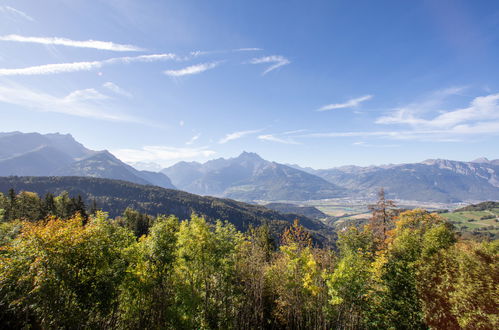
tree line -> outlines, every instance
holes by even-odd
[[[496,329],[499,323],[498,310],[499,283],[498,242],[477,242],[458,239],[449,223],[437,215],[418,209],[396,214],[393,203],[382,196],[371,208],[373,215],[368,225],[342,229],[334,247],[315,247],[308,232],[297,222],[290,226],[276,239],[267,224],[241,232],[228,222],[209,222],[198,215],[182,220],[172,216],[153,217],[128,209],[120,216],[113,219],[94,207],[87,210],[82,202],[65,194],[40,198],[35,194],[26,192],[0,195],[0,325],[7,328],[183,329],[394,329]]]

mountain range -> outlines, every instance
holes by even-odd
[[[172,181],[177,188],[197,194],[220,196],[246,201],[263,200],[306,200],[321,199],[346,196],[346,190],[318,176],[281,164],[265,160],[254,153],[244,152],[237,157],[227,159],[221,158],[209,161],[203,164],[196,162],[180,162],[168,168],[162,170]]]
[[[499,200],[499,160],[490,161],[485,158],[481,158],[474,161],[467,162],[438,159],[431,159],[419,163],[364,167],[352,166],[347,166],[323,170],[313,170],[312,173],[348,190],[352,196],[369,198],[375,196],[380,187],[384,187],[388,197],[393,198],[407,200],[450,203],[468,201]]]
[[[139,171],[123,162],[107,151],[94,151],[86,148],[78,142],[69,134],[48,134],[12,132],[8,133],[0,133],[0,176],[85,176],[123,180],[140,184],[149,184],[167,188],[174,188],[168,177],[161,173],[148,171]]]
[[[427,202],[472,202],[488,200],[499,200],[499,160],[489,160],[483,157],[470,162],[435,159],[428,160],[418,163],[362,167],[356,166],[345,166],[319,170],[292,165],[281,164],[262,159],[257,153],[245,152],[234,158],[219,158],[202,163],[182,161],[160,171],[140,171],[123,162],[107,151],[96,151],[88,149],[74,139],[71,135],[10,132],[0,134],[0,176],[82,176],[115,179],[141,184],[148,184],[166,188],[174,188],[197,194],[228,198],[249,202],[272,201],[299,201],[336,198],[363,198],[372,200],[380,188],[385,188],[388,198]]]

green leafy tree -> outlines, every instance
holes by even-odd
[[[426,324],[433,328],[460,329],[496,329],[499,324],[499,317],[497,311],[499,307],[499,241],[478,243],[470,241],[463,241],[447,249],[441,249],[434,252],[432,258],[425,258],[418,273],[418,286],[422,298]]]
[[[379,256],[380,269],[379,278],[384,286],[381,302],[377,306],[378,310],[371,314],[379,326],[390,328],[404,328],[409,329],[424,328],[424,313],[421,301],[421,295],[417,285],[418,281],[418,271],[424,259],[430,257],[437,251],[443,248],[448,248],[455,240],[449,226],[442,218],[435,214],[431,214],[423,210],[418,209],[401,213],[394,230],[389,233],[387,250]]]
[[[274,316],[279,324],[286,328],[322,328],[326,326],[327,322],[324,316],[323,308],[327,301],[327,291],[324,279],[325,275],[311,245],[310,235],[296,222],[284,232],[282,239],[282,244],[274,261],[265,274],[275,298]]]
[[[16,197],[15,201],[15,205],[16,213],[17,218],[30,221],[35,221],[41,219],[43,214],[42,207],[42,203],[40,199],[36,193],[31,192],[21,191]]]
[[[210,225],[204,218],[193,215],[189,221],[182,221],[178,234],[178,246],[175,267],[175,279],[179,289],[177,299],[181,319],[185,321],[184,327],[214,328],[226,328],[231,327],[237,307],[235,279],[235,266],[238,247],[242,240],[241,234],[237,232],[233,225],[218,221],[215,225]]]
[[[103,328],[112,326],[116,320],[114,316],[117,309],[118,289],[125,275],[126,263],[123,253],[124,249],[134,242],[133,235],[126,230],[110,224],[105,214],[100,213],[87,226],[83,226],[81,217],[77,216],[66,221],[55,219],[44,222],[23,224],[22,233],[7,245],[6,250],[0,259],[0,300],[6,312],[18,316],[8,321],[12,323],[28,323],[35,327],[48,328],[72,328],[76,325],[94,328]]]
[[[368,227],[361,229],[355,227],[351,227],[343,230],[339,235],[337,245],[339,246],[341,258],[334,270],[327,278],[327,284],[329,292],[330,315],[335,321],[336,326],[340,328],[363,328],[366,324],[365,317],[365,313],[370,306],[371,301],[369,298],[372,290],[371,271],[371,265],[374,260],[373,250],[374,246],[373,234]]]
[[[275,253],[276,245],[267,223],[259,227],[250,227],[239,247],[236,265],[237,276],[240,290],[243,294],[241,300],[237,318],[236,328],[265,328],[272,321],[272,311],[274,307],[273,297],[265,276],[267,270],[270,266],[272,260]]]
[[[44,198],[43,201],[42,211],[43,217],[54,216],[58,215],[57,214],[57,209],[54,195],[51,193],[47,193]]]
[[[152,217],[137,211],[131,208],[126,208],[121,218],[122,224],[129,229],[134,232],[136,237],[140,237],[147,234],[151,225],[153,221]]]
[[[159,216],[151,228],[149,235],[142,238],[127,250],[130,262],[127,279],[123,285],[120,300],[120,327],[137,329],[141,328],[156,329],[173,328],[179,321],[176,314],[175,297],[176,292],[172,277],[174,270],[174,264],[176,260],[177,236],[179,229],[179,220],[173,216],[167,217]]]

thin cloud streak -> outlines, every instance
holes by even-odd
[[[15,8],[8,6],[0,6],[0,12],[3,12],[9,14],[14,14],[14,15],[22,18],[29,21],[33,22],[36,20],[24,12]]]
[[[399,140],[412,140],[436,142],[457,142],[463,140],[460,138],[465,138],[470,136],[491,135],[499,135],[499,120],[495,121],[483,122],[472,124],[467,124],[457,125],[451,128],[445,129],[418,129],[394,131],[361,131],[339,132],[313,133],[297,136],[295,137],[306,138],[337,138],[360,137],[379,138]]]
[[[353,108],[358,106],[363,102],[364,102],[373,98],[373,95],[364,95],[364,96],[348,100],[347,102],[343,103],[331,104],[323,106],[316,111],[325,111],[338,109],[349,108]]]
[[[200,133],[195,135],[185,143],[187,144],[185,145],[191,145],[200,138],[201,134]]]
[[[224,144],[230,141],[236,140],[246,136],[249,135],[258,133],[262,131],[262,129],[257,129],[259,130],[251,130],[239,131],[227,134],[225,137],[219,140],[219,144]]]
[[[79,62],[67,63],[49,64],[37,66],[33,66],[24,68],[12,69],[0,69],[0,76],[16,76],[35,75],[39,75],[56,74],[73,72],[84,71],[89,71],[97,69],[103,67],[103,62],[99,61],[94,61],[92,62]]]
[[[391,148],[400,147],[400,145],[396,144],[370,144],[363,141],[357,141],[359,142],[355,142],[351,145],[357,146],[369,148]]]
[[[89,71],[101,68],[106,65],[119,64],[126,64],[138,62],[151,62],[167,60],[178,60],[178,56],[170,53],[162,54],[143,55],[131,57],[118,57],[100,61],[83,62],[63,63],[41,65],[22,68],[10,69],[0,68],[0,76],[12,76],[35,75],[42,75],[66,73],[84,71]]]
[[[74,116],[91,118],[110,121],[125,122],[143,123],[140,119],[121,113],[114,111],[109,111],[108,97],[93,89],[76,90],[63,97],[59,97],[39,91],[29,89],[22,86],[17,85],[12,87],[0,86],[0,102],[6,103],[41,112],[54,112]]]
[[[211,62],[198,64],[190,66],[177,70],[168,70],[164,71],[164,74],[171,77],[180,77],[182,76],[198,74],[214,68],[218,66],[218,65],[222,62],[219,61],[215,62]]]
[[[190,56],[195,57],[207,55],[220,54],[224,54],[238,52],[248,52],[261,51],[264,49],[258,48],[237,48],[239,49],[221,50],[201,51],[202,50],[192,51],[190,52]]]
[[[268,73],[285,65],[287,65],[291,63],[291,61],[284,57],[280,55],[275,55],[271,56],[267,56],[258,58],[254,58],[249,61],[248,63],[253,64],[274,63],[262,73],[262,75],[266,75]]]
[[[266,141],[275,142],[283,144],[297,145],[302,144],[291,139],[284,139],[271,134],[267,134],[265,135],[259,135],[258,138],[260,140]]]
[[[117,85],[112,82],[106,82],[101,86],[107,89],[116,94],[127,97],[128,98],[132,98],[132,94],[126,91]]]
[[[389,115],[381,117],[376,120],[376,124],[405,124],[417,127],[432,127],[439,128],[452,127],[461,123],[499,119],[499,93],[474,98],[470,103],[468,107],[444,112],[432,119],[425,119],[418,116],[418,114],[407,107],[397,109]]]
[[[73,47],[82,48],[90,48],[94,49],[122,52],[127,52],[144,51],[144,49],[133,45],[119,44],[113,42],[94,40],[78,41],[65,38],[55,37],[31,37],[12,34],[10,35],[0,36],[0,41],[6,41],[26,43],[33,43],[45,45],[53,45]]]

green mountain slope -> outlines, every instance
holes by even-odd
[[[267,222],[277,231],[281,231],[296,219],[306,228],[313,233],[314,237],[317,241],[324,241],[333,234],[331,229],[319,221],[313,220],[306,217],[294,214],[283,214],[266,208],[262,206],[249,204],[228,199],[223,199],[211,197],[204,197],[181,191],[153,186],[146,186],[123,181],[99,178],[79,177],[0,177],[0,191],[6,193],[11,187],[18,191],[22,190],[35,192],[42,196],[49,192],[56,194],[66,191],[74,196],[81,195],[87,203],[95,200],[98,207],[110,213],[113,217],[121,214],[127,207],[131,207],[141,212],[152,215],[163,214],[172,214],[182,219],[188,218],[193,212],[204,216],[210,220],[220,219],[232,222],[239,230],[246,230],[250,225],[257,226]]]

